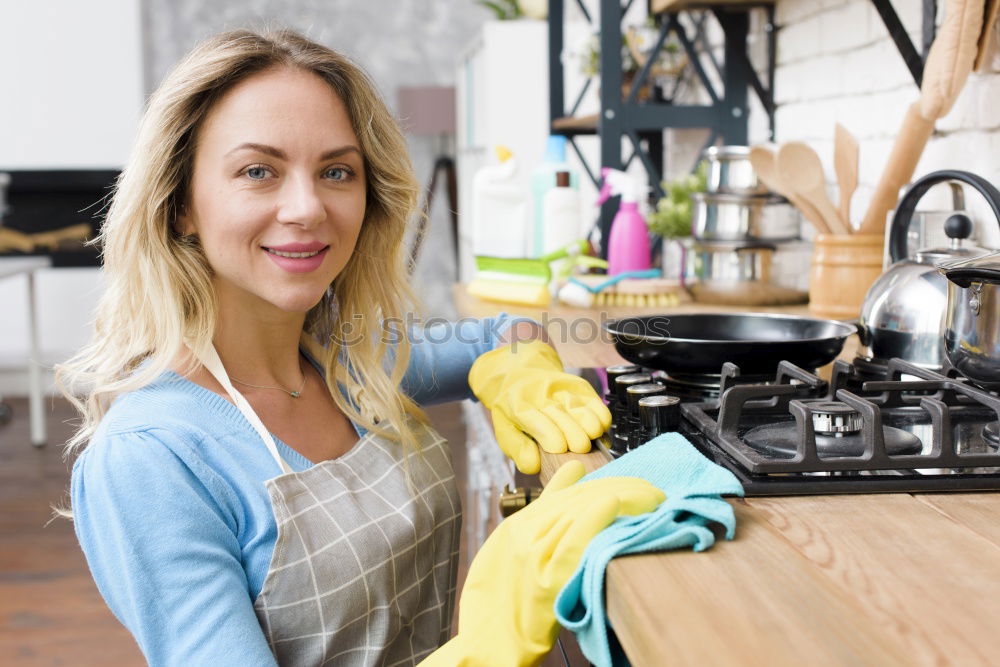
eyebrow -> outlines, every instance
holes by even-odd
[[[279,159],[286,160],[287,156],[281,149],[264,144],[248,142],[239,145],[228,152],[227,156],[242,150],[250,150],[262,153]],[[349,145],[327,151],[320,156],[319,160],[322,161],[339,157],[352,152],[361,156],[361,151],[355,146]]]

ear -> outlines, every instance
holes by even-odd
[[[174,227],[177,233],[181,236],[188,236],[195,235],[197,231],[189,211],[186,205],[181,204],[174,223]]]

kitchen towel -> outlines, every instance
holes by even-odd
[[[591,541],[578,568],[556,599],[555,612],[560,623],[575,633],[584,655],[598,667],[630,664],[609,628],[604,599],[605,570],[611,559],[619,555],[666,550],[689,546],[695,551],[705,550],[714,543],[714,536],[707,524],[717,522],[724,526],[727,540],[735,535],[735,518],[731,505],[721,498],[722,494],[743,496],[743,488],[732,473],[708,460],[678,433],[665,433],[586,476],[582,480],[616,476],[642,477],[663,490],[668,498],[653,512],[639,516],[620,517]]]

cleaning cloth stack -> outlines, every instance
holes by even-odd
[[[583,480],[617,476],[641,477],[663,490],[668,498],[656,511],[640,516],[621,517],[594,538],[585,552],[580,565],[557,598],[555,608],[557,618],[562,625],[574,632],[585,656],[598,667],[630,664],[616,640],[610,637],[604,599],[605,569],[612,558],[620,555],[667,550],[690,546],[695,551],[703,551],[714,544],[714,536],[708,525],[713,522],[724,525],[727,540],[735,535],[735,517],[731,506],[721,498],[722,494],[743,496],[743,489],[733,474],[705,458],[679,433],[665,433],[584,477]]]

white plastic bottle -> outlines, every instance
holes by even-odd
[[[550,135],[547,140],[545,157],[543,162],[536,166],[531,175],[532,203],[532,218],[533,236],[531,256],[540,256],[545,254],[544,230],[546,225],[546,220],[544,216],[544,196],[556,186],[556,172],[565,171],[569,173],[570,187],[579,192],[579,173],[570,166],[566,159],[566,151],[567,137],[559,135]]]
[[[530,256],[529,248],[530,238],[528,200],[524,192],[514,184],[514,177],[517,171],[517,164],[511,152],[502,145],[495,148],[500,164],[484,167],[477,171],[473,180],[473,204],[472,209],[473,251],[474,255],[486,255],[499,257],[522,258]]]
[[[543,202],[543,234],[542,255],[550,253],[568,244],[581,238],[581,216],[579,193],[570,185],[570,172],[560,170],[556,175],[556,185],[545,194]]]

